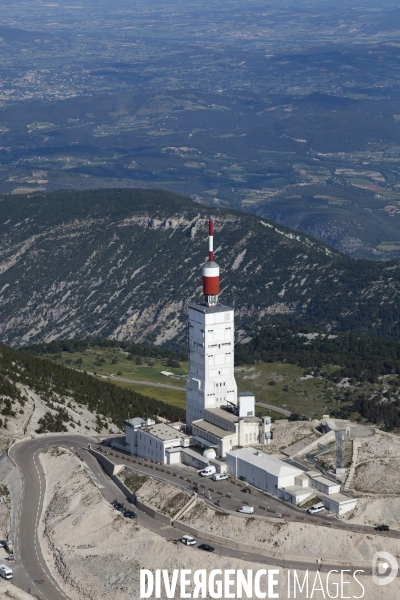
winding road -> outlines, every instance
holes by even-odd
[[[134,384],[142,385],[148,387],[154,387],[159,388],[170,389],[185,392],[185,386],[181,387],[162,383],[152,382],[153,381],[138,380],[126,378],[122,378],[117,376],[109,375],[101,375],[88,372],[88,374],[94,376],[98,378],[105,379],[111,382],[117,381]]]
[[[115,499],[128,505],[126,497],[104,472],[95,458],[87,450],[88,443],[93,443],[93,439],[81,435],[60,434],[26,440],[11,447],[10,456],[19,469],[22,479],[22,498],[16,535],[14,541],[16,561],[12,565],[14,573],[14,583],[21,588],[45,600],[66,600],[66,596],[52,576],[44,560],[37,535],[38,526],[42,513],[46,482],[39,458],[40,451],[53,446],[62,446],[74,452],[84,461],[89,475],[98,487],[104,498],[110,502]],[[239,559],[255,563],[280,566],[285,568],[308,569],[313,568],[307,557],[299,555],[297,560],[281,560],[274,557],[268,558],[260,554],[244,552],[221,545],[216,548],[220,555]],[[168,539],[181,537],[185,532],[173,527],[168,527],[135,508],[138,516],[138,524]],[[363,568],[365,576],[371,574],[370,568],[353,563],[352,567],[348,565],[341,568]],[[320,567],[322,572],[337,568],[337,564],[324,563]],[[282,512],[288,513],[289,506],[281,504]],[[149,466],[145,464],[142,468],[150,475]],[[197,538],[199,543],[207,542],[207,535],[203,539]],[[165,479],[175,477],[165,472]],[[235,491],[237,496],[238,487],[231,483]],[[361,533],[365,528],[355,526]],[[389,532],[397,537],[398,532]],[[267,498],[270,504],[274,500]],[[129,457],[123,457],[124,462]],[[122,459],[118,458],[120,465]]]

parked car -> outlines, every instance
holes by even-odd
[[[200,549],[209,552],[214,552],[215,548],[207,544],[202,544],[197,547]]]
[[[200,471],[199,475],[203,477],[207,477],[215,474],[216,473],[216,469],[214,466],[210,465],[206,467],[201,471]]]
[[[254,512],[254,507],[252,506],[243,506],[239,508],[238,507],[237,512],[247,514],[253,514]]]
[[[181,542],[186,545],[189,546],[197,545],[196,544],[197,542],[196,541],[193,537],[188,535],[184,535],[181,539]]]
[[[12,579],[13,575],[13,572],[11,568],[4,564],[1,564],[0,567],[0,576],[6,579]]]
[[[321,512],[325,510],[325,507],[323,503],[321,502],[319,503],[314,505],[307,509],[307,512],[310,514],[315,514]]]
[[[126,510],[124,513],[124,515],[125,517],[133,519],[136,518],[136,513],[134,511]]]
[[[0,548],[4,548],[5,546],[5,542],[4,540],[0,540]]]
[[[216,473],[212,475],[212,480],[215,481],[225,480],[229,478],[227,474],[221,473]]]
[[[387,525],[380,525],[373,528],[377,531],[389,531],[389,526]]]

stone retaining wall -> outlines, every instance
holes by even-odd
[[[121,465],[116,465],[105,456],[98,452],[90,448],[90,453],[96,458],[103,468],[106,473],[124,494],[129,502],[135,505],[140,510],[147,514],[156,520],[168,525],[171,525],[171,518],[149,507],[140,501],[134,493],[129,490],[115,472],[115,468]]]

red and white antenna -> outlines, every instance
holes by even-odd
[[[214,222],[212,218],[213,217],[209,217],[209,262],[213,262],[213,244],[214,226]]]
[[[218,303],[219,287],[219,266],[214,261],[213,244],[214,222],[211,216],[209,219],[209,259],[203,268],[203,293],[205,297],[205,302],[207,306],[214,306]]]

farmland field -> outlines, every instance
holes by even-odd
[[[85,0],[77,6],[61,3],[22,3],[0,0],[2,14],[0,71],[2,84],[0,91],[0,193],[29,194],[45,190],[132,187],[157,187],[183,194],[203,204],[229,206],[253,212],[314,235],[353,257],[378,259],[400,256],[400,249],[381,242],[399,239],[400,211],[383,211],[382,200],[399,199],[400,171],[400,104],[398,46],[400,42],[400,10],[396,2],[371,0],[358,4],[317,0],[300,8],[297,1],[206,2],[195,0],[189,3],[137,0],[134,10],[130,1]]]

